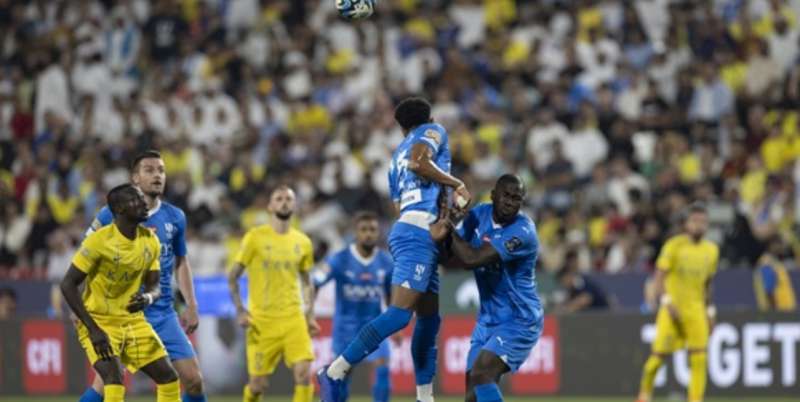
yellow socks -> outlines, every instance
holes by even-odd
[[[124,402],[125,388],[123,385],[107,385],[109,384],[103,386],[104,400],[106,402]]]
[[[247,384],[244,388],[243,395],[243,402],[259,402],[261,398],[261,394],[254,394],[249,387]]]
[[[309,384],[305,385],[295,385],[294,389],[294,393],[292,402],[312,402],[314,391],[313,385]]]
[[[660,357],[655,355],[651,355],[646,362],[644,366],[642,377],[640,385],[639,401],[649,401],[653,392],[655,377],[664,360]]]
[[[180,402],[180,387],[178,381],[168,383],[164,384],[158,384],[156,392],[157,396],[157,402]]]
[[[690,353],[689,361],[690,365],[690,380],[688,388],[688,402],[701,402],[703,399],[705,391],[707,379],[707,359],[706,352],[697,352],[693,353]]]

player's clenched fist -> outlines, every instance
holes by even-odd
[[[99,328],[95,328],[89,331],[89,337],[96,353],[102,360],[106,360],[112,357],[113,353],[108,337],[104,331]]]

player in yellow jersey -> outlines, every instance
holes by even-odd
[[[311,402],[313,395],[313,387],[310,382],[311,363],[314,357],[311,339],[320,329],[314,318],[312,306],[313,288],[310,281],[310,270],[313,264],[313,253],[311,241],[305,234],[290,227],[290,220],[295,210],[295,194],[289,187],[280,186],[271,193],[268,208],[271,217],[268,223],[249,230],[244,237],[234,265],[229,275],[229,285],[239,324],[246,328],[246,350],[249,381],[245,387],[243,401],[248,402],[258,401],[268,386],[268,378],[274,371],[282,356],[286,364],[293,372],[295,384],[293,402]],[[246,271],[249,283],[248,310],[243,306],[239,293],[238,278]]]
[[[688,388],[688,402],[701,402],[704,396],[706,383],[706,352],[710,329],[713,325],[716,312],[714,306],[709,304],[711,293],[711,283],[717,267],[719,252],[718,246],[704,237],[708,224],[708,216],[705,207],[700,203],[690,205],[684,223],[684,233],[670,238],[664,245],[656,262],[656,271],[654,281],[656,295],[660,303],[656,320],[656,336],[652,346],[652,352],[644,366],[638,402],[650,402],[653,391],[654,379],[665,358],[678,349],[688,348],[690,365],[690,380]]]
[[[96,372],[103,378],[104,401],[109,402],[124,401],[123,364],[132,372],[141,370],[157,383],[157,402],[180,402],[177,374],[167,358],[164,346],[141,312],[159,297],[160,243],[155,234],[139,224],[147,219],[147,208],[142,192],[130,183],[113,188],[107,195],[107,201],[114,217],[113,224],[103,227],[85,238],[60,286],[66,301],[79,320],[76,324],[79,340]],[[87,280],[82,298],[77,287]]]

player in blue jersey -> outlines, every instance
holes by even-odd
[[[470,196],[463,182],[449,173],[451,160],[446,129],[431,120],[431,105],[424,99],[413,97],[404,100],[396,107],[394,117],[405,133],[405,138],[394,152],[389,173],[390,194],[400,216],[392,228],[388,241],[394,264],[390,306],[379,316],[364,326],[356,337],[332,363],[317,373],[322,402],[339,402],[344,392],[345,378],[353,365],[358,363],[379,347],[386,338],[404,328],[409,323],[414,311],[417,316],[411,347],[417,387],[417,401],[433,402],[432,382],[436,368],[436,340],[441,322],[438,310],[438,250],[429,229],[437,220],[440,198],[448,195],[450,189],[455,189],[454,197],[468,204]]]
[[[161,244],[160,271],[161,297],[145,310],[145,317],[156,332],[163,343],[171,361],[178,374],[184,392],[182,402],[206,402],[201,374],[195,352],[187,336],[193,332],[198,326],[197,304],[193,286],[191,268],[188,260],[185,239],[186,219],[182,209],[160,199],[166,184],[165,165],[158,151],[146,151],[136,156],[131,167],[131,180],[144,194],[149,211],[148,218],[142,225],[154,230]],[[99,402],[103,399],[102,395],[103,383],[101,377],[96,375],[93,383],[80,398],[79,402]],[[179,288],[188,305],[179,318],[174,308],[174,299],[172,289],[173,269],[175,271]],[[113,215],[106,205],[98,214],[87,232],[89,234],[112,222]]]
[[[388,305],[391,288],[392,260],[389,253],[376,247],[379,237],[379,224],[377,215],[371,212],[362,212],[355,215],[355,242],[327,258],[324,265],[314,274],[314,285],[318,288],[332,280],[336,282],[336,302],[332,334],[334,355],[340,355],[349,343],[354,339],[361,328],[382,313],[384,299]],[[389,370],[390,346],[387,338],[365,359],[373,364],[375,372],[375,382],[373,386],[373,401],[378,402],[388,402],[390,393],[390,374]],[[346,401],[349,394],[349,378],[342,399]]]
[[[536,290],[534,270],[538,254],[539,245],[535,226],[531,219],[519,211],[525,194],[524,186],[519,176],[507,174],[499,178],[491,194],[492,203],[479,205],[470,210],[454,229],[456,234],[448,239],[451,256],[446,265],[470,269],[474,272],[480,296],[480,310],[472,336],[470,350],[468,354],[466,379],[467,389],[466,401],[491,402],[502,401],[502,396],[497,385],[500,377],[507,372],[516,372],[525,360],[538,340],[543,328],[543,311]],[[432,236],[437,239],[444,237],[435,231]]]

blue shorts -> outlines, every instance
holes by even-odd
[[[394,262],[394,266],[391,284],[415,290],[422,293],[431,292],[437,295],[439,290],[438,265],[438,247],[431,237],[429,231],[413,225],[399,222],[393,226],[388,239],[389,246]]]
[[[488,326],[478,323],[473,330],[467,362],[467,371],[471,370],[481,350],[490,351],[506,363],[512,373],[516,372],[525,361],[541,335],[543,327],[543,319],[530,326],[512,321],[498,325]]]
[[[391,355],[390,340],[387,338],[382,341],[377,349],[367,356],[365,360],[369,362],[372,362],[379,359],[383,359],[388,364]],[[334,356],[340,356],[352,340],[356,338],[357,332],[352,335],[354,336],[346,338],[333,336],[332,345]]]
[[[171,313],[163,314],[154,314],[146,315],[147,320],[153,328],[163,343],[171,361],[194,358],[195,352],[186,334],[180,324],[177,313],[173,311]]]

